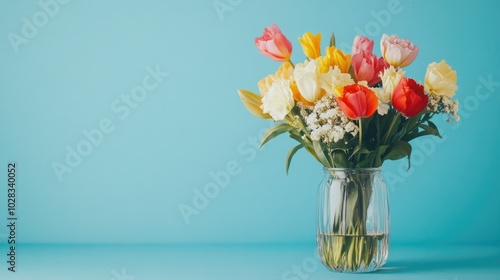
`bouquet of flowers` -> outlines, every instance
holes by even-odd
[[[291,62],[292,44],[283,34],[277,25],[273,24],[264,30],[263,36],[255,39],[255,43],[259,51],[266,56],[282,63],[277,72],[261,79],[258,84],[260,95],[241,89],[238,92],[245,107],[256,117],[275,120],[278,124],[267,131],[261,141],[262,145],[277,136],[286,132],[299,143],[290,150],[286,158],[286,170],[287,174],[293,155],[303,147],[326,168],[355,168],[380,167],[385,160],[396,160],[406,157],[410,158],[412,148],[409,142],[416,138],[427,135],[440,136],[437,126],[431,120],[435,115],[443,113],[450,115],[448,121],[458,121],[458,101],[453,99],[457,89],[456,80],[456,72],[443,60],[438,63],[434,62],[428,65],[423,85],[411,78],[405,76],[404,68],[411,64],[417,56],[419,48],[407,40],[384,34],[380,42],[381,57],[377,57],[373,52],[374,41],[366,37],[360,36],[355,37],[351,54],[347,54],[335,47],[335,38],[332,34],[329,45],[322,55],[320,46],[321,34],[305,33],[299,40],[307,60],[302,63],[295,65]]]
[[[295,153],[303,147],[331,173],[320,187],[318,219],[318,251],[323,262],[328,268],[340,271],[373,271],[385,263],[388,253],[389,220],[387,197],[384,184],[382,191],[376,189],[379,180],[367,174],[367,170],[379,169],[386,160],[397,160],[407,157],[409,169],[412,147],[410,143],[413,139],[428,135],[440,136],[439,130],[432,120],[438,114],[448,114],[448,121],[458,121],[458,100],[452,100],[457,90],[456,73],[444,60],[428,64],[423,84],[405,75],[404,69],[414,61],[420,49],[408,40],[384,34],[380,40],[381,57],[373,54],[374,40],[361,36],[355,37],[350,55],[336,47],[334,34],[323,53],[320,46],[321,34],[305,33],[299,40],[307,60],[295,65],[291,62],[292,44],[274,24],[264,30],[263,36],[254,40],[259,51],[266,56],[282,63],[276,72],[265,77],[258,82],[259,95],[240,88],[238,92],[245,107],[257,117],[274,120],[277,124],[266,131],[261,142],[261,146],[284,132],[299,143],[288,151],[286,158],[286,172]],[[346,176],[332,176],[340,170],[349,170]],[[376,210],[380,205],[385,209]],[[385,194],[381,199],[381,192]]]

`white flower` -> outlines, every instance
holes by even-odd
[[[327,73],[323,73],[319,75],[320,83],[321,88],[325,90],[326,94],[333,97],[335,91],[335,87],[340,86],[344,86],[354,84],[354,80],[352,78],[350,74],[341,72],[338,66],[334,66],[334,67],[330,69]]]
[[[318,100],[321,96],[321,89],[319,83],[318,70],[318,66],[316,60],[311,60],[303,64],[296,65],[293,75],[297,85],[299,91],[301,96],[308,102],[313,103]]]
[[[348,122],[350,123],[347,123],[345,127],[345,131],[352,134],[353,138],[354,137],[357,135],[359,128],[352,122]]]
[[[460,116],[458,115],[459,105],[458,100],[453,100],[445,96],[431,95],[429,97],[429,102],[427,106],[427,110],[437,113],[444,113],[449,115],[448,122],[455,121],[460,121]]]
[[[457,100],[456,99],[453,103],[452,109],[451,110],[455,121],[458,122],[460,120],[460,116],[458,115],[459,105],[459,101]]]
[[[379,115],[384,115],[388,113],[389,107],[389,102],[385,102],[383,101],[385,97],[384,96],[385,92],[383,88],[370,88],[375,94],[377,96],[378,100],[378,104],[377,111]]]
[[[424,86],[425,92],[435,95],[440,96],[444,96],[451,99],[455,94],[455,93],[458,88],[456,84],[457,82],[456,72],[443,60],[438,63],[434,62],[429,65],[427,69],[425,77]]]
[[[269,113],[274,120],[277,121],[283,120],[293,107],[294,105],[293,93],[290,87],[290,81],[286,80],[282,78],[278,78],[271,86],[266,94],[262,99],[264,113]]]
[[[351,120],[346,117],[339,108],[334,96],[325,95],[312,106],[306,106],[300,102],[297,104],[300,108],[301,114],[306,122],[307,128],[310,131],[311,139],[315,141],[321,141],[324,143],[331,143],[338,142],[342,140],[346,141],[350,138],[346,135],[350,134],[354,137],[358,134],[359,130],[358,126]]]
[[[333,134],[333,140],[334,142],[338,142],[340,140],[344,138],[345,133],[344,129],[340,126],[339,127],[338,125],[333,127],[333,131],[332,136]]]
[[[380,101],[387,104],[391,102],[393,92],[395,88],[399,83],[402,77],[404,77],[405,72],[400,69],[396,70],[392,65],[390,67],[384,70],[380,75],[383,87],[383,91],[376,93]]]
[[[382,116],[387,114],[389,109],[389,104],[380,102],[378,104],[377,110],[378,114]]]

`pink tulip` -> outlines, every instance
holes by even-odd
[[[364,36],[356,36],[354,40],[353,46],[352,49],[352,55],[359,54],[357,53],[362,53],[371,54],[373,50],[374,45],[374,41]]]
[[[383,34],[380,44],[382,55],[387,63],[395,67],[403,67],[407,66],[413,62],[418,54],[419,48],[412,43],[408,40],[404,39],[400,39],[395,35],[388,36],[387,34]]]
[[[352,65],[357,81],[367,81],[368,86],[373,86],[381,81],[380,73],[389,66],[382,57],[378,58],[373,54],[369,53],[362,52],[357,54],[353,55],[352,60]]]
[[[266,56],[274,60],[279,61],[289,61],[291,56],[292,50],[292,45],[290,41],[286,38],[276,24],[273,24],[268,27],[264,29],[263,36],[255,39],[255,44],[260,52]]]

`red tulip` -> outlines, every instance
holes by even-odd
[[[348,118],[355,120],[362,118],[366,118],[372,116],[377,109],[378,105],[378,99],[374,92],[370,89],[361,85],[357,84],[351,84],[353,85],[344,86],[338,95],[336,99],[341,109]]]
[[[409,117],[413,117],[417,115],[427,106],[428,102],[428,96],[424,92],[424,86],[419,84],[414,80],[403,77],[395,88],[392,97],[392,104],[396,110],[400,111],[404,116]]]
[[[255,39],[255,44],[260,52],[266,56],[274,60],[279,61],[289,61],[291,56],[292,50],[292,46],[291,42],[287,39],[275,23],[264,29],[263,36]]]

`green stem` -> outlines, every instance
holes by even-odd
[[[433,118],[433,116],[437,113],[433,112],[430,112],[432,113],[429,113],[419,117],[420,118],[418,122],[410,129],[406,129],[407,133],[411,132],[427,121],[428,121]],[[401,134],[398,140],[401,140],[405,135]],[[427,115],[427,117],[424,116]]]
[[[362,146],[363,131],[362,124],[362,119],[359,119],[359,147],[361,150]],[[358,151],[357,159],[357,163],[359,163],[361,160],[361,155]]]
[[[361,149],[362,143],[363,130],[362,127],[362,119],[360,119],[359,122],[359,132],[360,130],[359,137],[359,145]]]
[[[398,119],[399,119],[401,115],[400,112],[397,112],[397,113],[394,117],[388,130],[387,129],[387,134],[385,135],[383,143],[385,144],[389,144],[386,142],[388,141],[392,131],[393,127]]]
[[[291,111],[288,115],[290,123],[291,122],[296,123],[299,127],[304,133],[307,138],[312,142],[312,140],[310,134],[302,117],[300,114],[294,115]],[[299,121],[295,121],[298,119],[294,117],[297,116]]]

